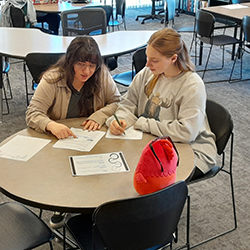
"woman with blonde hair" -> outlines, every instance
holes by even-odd
[[[198,176],[208,172],[210,168],[214,166],[216,162],[216,154],[215,135],[211,132],[206,115],[206,93],[204,83],[197,73],[194,72],[194,65],[191,63],[187,48],[179,33],[170,28],[165,28],[154,33],[150,38],[148,42],[146,51],[147,61],[146,66],[136,75],[123,100],[119,105],[115,113],[120,121],[121,127],[112,116],[105,122],[110,128],[111,133],[115,135],[119,135],[123,133],[127,127],[134,126],[135,129],[158,136],[170,136],[174,142],[189,143],[193,149],[196,157],[196,167],[194,175]]]

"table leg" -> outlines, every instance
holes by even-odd
[[[3,98],[2,94],[3,82],[3,58],[0,54],[0,70],[1,68],[0,75],[0,123],[2,123],[3,117]]]

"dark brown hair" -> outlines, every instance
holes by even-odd
[[[88,79],[84,85],[84,89],[83,96],[80,101],[79,104],[81,112],[79,116],[86,116],[90,115],[93,111],[93,95],[97,93],[97,96],[101,86],[101,73],[105,65],[104,65],[98,45],[92,37],[88,36],[79,36],[72,40],[67,50],[65,55],[58,60],[57,63],[51,66],[49,70],[55,70],[59,72],[58,76],[55,80],[50,78],[46,79],[49,83],[55,83],[63,79],[66,79],[67,86],[71,89],[72,92],[76,91],[73,87],[74,76],[75,74],[74,69],[74,65],[78,62],[89,62],[96,65],[96,69],[93,75]]]

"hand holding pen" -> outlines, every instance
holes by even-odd
[[[115,113],[112,115],[114,115],[115,121],[112,122],[110,126],[110,132],[115,135],[117,135],[124,134],[125,136],[125,129],[127,125],[125,120],[123,119],[119,120]]]

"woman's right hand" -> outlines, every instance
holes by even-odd
[[[111,133],[115,135],[120,135],[124,133],[127,126],[126,121],[123,119],[119,120],[119,121],[121,125],[121,127],[115,119],[112,123],[111,123],[109,128]]]
[[[52,121],[48,123],[46,129],[47,131],[52,133],[54,135],[59,139],[64,139],[69,137],[72,136],[75,138],[77,138],[77,136],[65,125]]]

